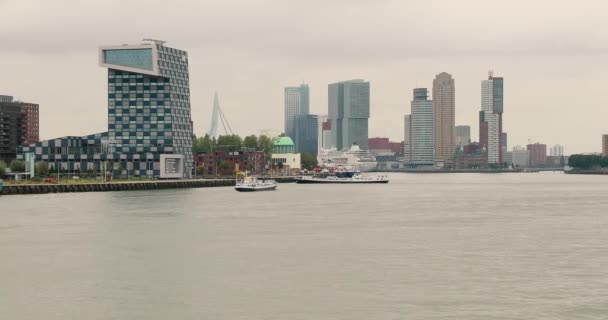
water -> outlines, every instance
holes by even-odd
[[[278,191],[240,194],[228,188],[11,196],[0,196],[0,319],[19,319],[604,319],[608,317],[608,178],[603,176],[576,176],[553,173],[520,174],[391,174],[391,184],[356,186],[281,184]]]

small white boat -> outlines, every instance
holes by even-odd
[[[277,181],[269,179],[265,180],[250,177],[246,177],[246,178],[242,180],[237,182],[236,185],[235,190],[241,192],[265,191],[269,191],[276,190],[277,186]]]

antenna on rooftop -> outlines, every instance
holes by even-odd
[[[154,43],[162,46],[163,45],[167,42],[163,40],[152,39],[150,38],[143,38],[145,39],[141,39],[143,40],[141,41],[152,42]]]
[[[488,73],[488,79],[492,79],[493,77],[493,70],[489,70]]]

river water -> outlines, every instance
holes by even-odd
[[[276,192],[238,193],[231,188],[212,188],[96,193],[0,196],[0,319],[440,319],[608,319],[608,177],[567,175],[556,173],[489,174],[392,174],[389,185],[309,185],[281,184]]]

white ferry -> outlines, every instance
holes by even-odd
[[[365,184],[388,183],[389,181],[388,177],[384,175],[373,176],[369,176],[362,174],[358,172],[341,172],[333,175],[319,176],[303,176],[296,179],[296,183],[305,184]]]

